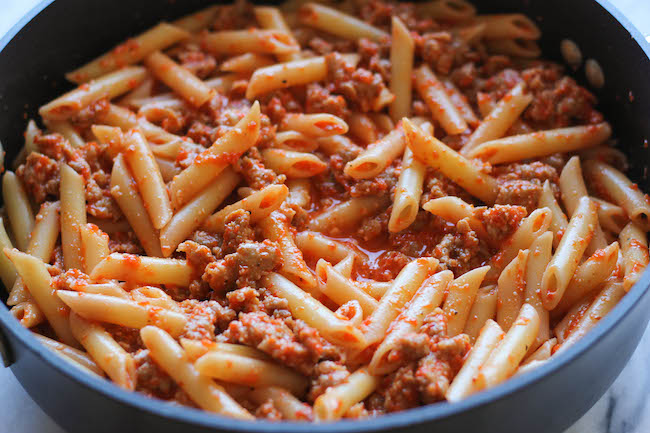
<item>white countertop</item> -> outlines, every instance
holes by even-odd
[[[636,351],[628,364],[614,384],[595,406],[565,433],[650,433],[650,326]],[[3,414],[2,425],[5,431],[15,433],[66,433],[45,414],[39,408],[24,391],[9,369],[0,369],[0,406]],[[650,35],[650,0],[611,0],[640,29],[643,34]],[[0,0],[0,36],[4,35],[15,22],[41,0]]]

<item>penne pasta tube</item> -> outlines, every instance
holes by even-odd
[[[531,245],[525,271],[525,283],[524,302],[532,306],[537,311],[540,322],[538,334],[532,347],[538,347],[550,338],[549,313],[544,307],[540,295],[540,291],[543,274],[552,257],[553,236],[552,232],[548,231],[536,239]]]
[[[132,300],[98,294],[61,290],[57,290],[56,294],[71,310],[86,319],[139,329],[149,325],[154,325],[175,336],[179,336],[184,330],[187,320],[183,314]]]
[[[396,188],[393,202],[393,206],[388,226],[389,232],[398,232],[407,228],[415,221],[418,213],[420,200],[423,190],[423,184],[426,171],[425,165],[414,157],[413,153],[410,148],[406,148],[403,155],[401,171]]]
[[[470,3],[463,0],[432,0],[434,1],[420,2],[415,4],[416,10],[420,14],[439,20],[455,22],[468,20],[472,18],[476,15],[476,8]]]
[[[367,179],[375,177],[382,172],[398,157],[403,153],[406,145],[406,139],[402,128],[396,128],[373,144],[369,145],[367,149],[360,154],[353,160],[347,163],[344,170],[344,173],[356,179]]]
[[[150,218],[154,228],[159,229],[163,227],[168,223],[172,216],[172,211],[168,193],[156,162],[143,134],[138,130],[132,130],[124,134],[124,142],[125,148],[124,155],[124,159],[129,167],[134,179],[146,210]]]
[[[398,368],[403,362],[403,355],[400,351],[398,345],[399,341],[409,334],[418,331],[424,321],[425,317],[441,305],[444,296],[453,280],[453,275],[451,271],[446,270],[437,273],[426,279],[419,288],[408,305],[391,324],[384,339],[379,345],[374,353],[368,368],[370,374],[382,375],[389,374]]]
[[[329,238],[317,232],[307,231],[301,231],[296,234],[295,239],[295,243],[305,256],[321,258],[330,262],[339,262],[350,256],[359,257],[359,253],[354,249],[343,243]]]
[[[156,287],[148,286],[144,286],[131,290],[128,295],[135,301],[140,302],[174,311],[180,311],[179,304],[175,301],[164,291]]]
[[[387,204],[387,200],[381,197],[373,196],[365,196],[353,198],[335,205],[327,209],[322,213],[311,219],[307,226],[309,230],[334,234],[340,233],[352,229],[360,223],[364,218],[377,212]]]
[[[539,200],[538,205],[541,208],[548,208],[551,212],[551,219],[549,229],[553,234],[553,246],[557,247],[561,238],[566,230],[568,225],[568,221],[566,216],[556,200],[552,189],[548,180],[545,180]]]
[[[587,197],[582,197],[570,221],[567,229],[543,275],[540,290],[541,299],[545,308],[551,310],[557,306],[563,296],[570,281],[573,276],[594,232],[597,221],[596,205]]]
[[[80,84],[99,77],[124,67],[138,62],[145,58],[148,54],[158,50],[162,50],[178,42],[188,39],[190,36],[184,29],[168,23],[162,22],[133,38],[127,40],[114,48],[110,51],[79,68],[66,74],[67,79],[75,83]]]
[[[34,214],[26,192],[18,177],[12,171],[8,171],[3,175],[2,182],[2,194],[7,214],[17,247],[22,251],[26,251],[34,225]]]
[[[79,346],[70,329],[68,318],[69,309],[66,306],[55,294],[51,287],[51,277],[45,264],[39,259],[28,254],[23,253],[15,249],[4,248],[4,253],[11,260],[19,274],[39,308],[42,312],[59,339],[66,344],[75,347]]]
[[[466,96],[456,87],[452,81],[448,80],[444,80],[443,83],[449,98],[467,124],[473,128],[474,128],[479,124],[479,120],[477,117]]]
[[[489,318],[482,328],[478,337],[469,354],[465,360],[462,367],[451,383],[445,394],[446,399],[451,402],[455,402],[467,397],[476,391],[474,378],[478,376],[481,370],[481,366],[486,362],[490,355],[500,342],[504,338],[505,334],[498,324]]]
[[[526,268],[529,255],[529,250],[523,250],[507,265],[501,273],[498,279],[497,292],[497,310],[496,312],[497,322],[502,329],[507,332],[515,321],[523,304],[525,299],[526,281]]]
[[[393,281],[382,282],[380,281],[355,281],[355,285],[367,293],[371,295],[374,299],[380,300],[383,295],[391,288]]]
[[[192,33],[196,33],[208,27],[213,21],[219,9],[219,5],[214,5],[182,17],[172,22],[172,24],[176,27]]]
[[[519,161],[525,159],[544,157],[556,153],[567,153],[576,151],[601,144],[611,136],[611,127],[607,122],[593,125],[563,128],[512,136],[485,142],[477,146],[467,153],[468,157],[481,159],[493,164],[500,164]]]
[[[158,234],[151,221],[148,214],[143,201],[137,189],[137,185],[131,175],[122,155],[121,154],[116,157],[111,174],[111,194],[132,228],[148,256],[161,257],[162,253]]]
[[[471,309],[463,332],[469,336],[473,344],[483,327],[488,319],[496,319],[497,301],[497,285],[490,285],[492,286],[481,287],[478,291]]]
[[[525,93],[526,87],[524,82],[520,82],[507,93],[496,105],[491,111],[489,115],[485,117],[469,138],[467,142],[461,149],[460,153],[464,155],[468,155],[470,151],[485,142],[503,137],[516,121],[533,99],[533,95]]]
[[[304,208],[308,208],[311,202],[311,190],[312,186],[310,181],[306,179],[291,179],[286,182],[289,192],[287,198],[287,203],[294,205]]]
[[[498,187],[494,178],[480,171],[473,163],[444,144],[431,135],[427,136],[420,128],[404,117],[402,122],[406,136],[406,143],[413,153],[416,159],[437,170],[471,194],[488,204],[493,204],[498,194]]]
[[[371,25],[364,21],[335,9],[319,4],[310,2],[302,6],[298,12],[299,21],[303,24],[334,35],[346,39],[355,41],[361,38],[366,38],[375,41],[379,41],[390,36],[387,33]]]
[[[102,76],[97,79],[84,84],[39,108],[39,113],[42,117],[52,120],[66,120],[74,116],[90,104],[99,100],[105,98],[110,100],[127,92],[138,86],[147,77],[147,72],[145,68],[136,66],[123,68]]]
[[[10,308],[10,314],[16,318],[20,323],[23,326],[28,329],[32,328],[39,325],[44,322],[46,318],[41,310],[36,303],[28,293],[29,299],[17,303]]]
[[[203,340],[194,340],[185,338],[181,338],[180,341],[181,345],[185,351],[188,358],[192,363],[206,354],[215,351],[221,353],[227,353],[249,358],[267,361],[272,361],[272,358],[260,350],[252,347],[239,344],[217,342],[213,342],[205,339]]]
[[[367,317],[377,308],[378,302],[370,295],[359,288],[347,277],[342,274],[337,268],[321,258],[316,265],[316,274],[318,278],[318,286],[320,291],[339,306],[353,300],[358,301],[363,313],[363,317]],[[355,257],[351,255],[347,257]]]
[[[485,28],[482,35],[487,39],[530,39],[535,40],[541,38],[541,32],[535,23],[529,18],[522,14],[497,14],[493,15],[481,15],[475,18],[475,22],[485,24]]]
[[[60,173],[61,179],[60,183],[61,213],[60,217],[61,227],[61,245],[63,253],[63,261],[66,269],[77,269],[84,270],[83,255],[81,245],[80,230],[82,226],[86,224],[86,204],[84,178],[67,164],[63,164],[60,169]]]
[[[278,173],[284,174],[290,178],[309,178],[321,173],[327,169],[327,164],[317,156],[311,153],[299,152],[273,148],[262,150],[262,155],[265,166]]]
[[[174,252],[179,244],[190,236],[218,207],[234,190],[242,178],[232,168],[228,167],[213,181],[201,192],[176,212],[172,218],[160,232],[160,244],[163,256],[168,257]]]
[[[262,278],[263,284],[275,295],[287,300],[289,309],[294,317],[303,321],[318,330],[325,339],[341,346],[349,348],[358,348],[364,344],[364,336],[357,328],[336,316],[333,312],[317,300],[284,277],[276,273],[271,273]]]
[[[117,297],[125,299],[129,299],[130,294],[125,291],[121,286],[112,282],[107,283],[79,284],[73,284],[70,288],[73,290],[81,292],[94,294],[98,294]]]
[[[366,346],[369,346],[380,341],[385,335],[387,330],[393,321],[399,315],[400,311],[410,300],[428,276],[434,272],[438,264],[438,260],[433,258],[420,258],[412,261],[403,268],[395,279],[391,287],[384,295],[379,302],[375,310],[364,322],[362,328]]]
[[[290,29],[280,11],[277,7],[263,7],[255,7],[253,10],[256,19],[260,26],[265,29],[276,30],[286,33],[289,37],[290,44],[299,47],[299,45],[292,34]],[[278,54],[276,56],[280,62],[285,62],[300,59],[300,52],[290,52],[292,53]]]
[[[137,381],[135,362],[131,354],[125,351],[114,339],[111,335],[98,324],[87,320],[74,313],[70,313],[70,327],[74,336],[92,357],[103,371],[117,385],[128,390],[134,390]]]
[[[73,364],[80,366],[98,375],[103,376],[103,371],[88,354],[80,350],[60,342],[36,333],[31,334],[43,345],[64,358],[73,362]]]
[[[287,114],[282,121],[282,129],[296,131],[305,135],[316,138],[326,137],[334,135],[344,134],[348,132],[349,128],[346,122],[342,119],[336,116],[327,113],[305,114]]]
[[[361,368],[349,376],[346,381],[338,385],[328,388],[326,392],[317,398],[314,404],[314,413],[317,420],[330,421],[340,419],[353,405],[362,401],[374,391],[379,386],[380,378],[369,373],[365,368]]]
[[[623,259],[624,271],[624,279],[623,286],[628,292],[634,284],[638,281],[648,265],[650,261],[648,250],[648,242],[645,231],[633,222],[631,222],[620,232],[619,239]]]
[[[447,336],[452,337],[462,333],[464,329],[478,290],[483,280],[489,269],[489,265],[471,270],[460,276],[450,283],[447,289],[447,295],[443,307],[443,311],[447,319]]]
[[[598,205],[598,218],[600,223],[603,228],[614,233],[620,233],[628,222],[629,221],[626,213],[622,207],[594,197],[589,197]]]
[[[618,242],[614,242],[605,248],[597,251],[577,268],[561,300],[555,308],[553,312],[566,312],[581,299],[600,287],[616,269],[619,256],[619,246]],[[625,253],[623,256],[625,261]]]
[[[165,84],[195,107],[200,107],[216,94],[215,90],[208,86],[187,69],[179,65],[167,56],[159,51],[155,51],[145,58],[144,63],[154,76]]]
[[[504,381],[515,373],[521,361],[524,357],[537,336],[539,325],[539,318],[535,309],[528,304],[524,304],[519,314],[509,330],[495,348],[493,349],[488,358],[481,367],[479,372],[475,379],[476,390],[480,390],[494,386]]]
[[[650,205],[646,197],[639,189],[637,185],[632,183],[625,175],[615,168],[607,164],[595,160],[585,161],[584,167],[587,177],[591,180],[594,188],[602,198],[609,199],[624,209],[631,221],[632,221],[645,231],[650,231]]]
[[[199,374],[216,379],[257,388],[258,387],[276,386],[284,388],[296,395],[303,395],[309,383],[307,379],[288,368],[272,362],[216,350],[212,350],[195,361],[194,365]]]
[[[487,49],[491,53],[523,58],[528,59],[535,59],[541,56],[541,50],[539,46],[535,41],[528,39],[512,39],[509,38],[505,39],[489,39],[485,41]]]
[[[489,239],[486,229],[483,223],[474,216],[475,208],[458,197],[447,196],[430,200],[422,206],[423,209],[455,225],[461,220],[467,219],[469,225],[478,235],[481,239]]]
[[[232,212],[242,209],[250,213],[251,222],[258,222],[267,217],[274,211],[278,209],[288,196],[288,188],[284,185],[270,185],[260,190],[255,192],[241,200],[225,207],[212,215],[203,223],[203,227],[209,231],[222,232],[224,229],[226,219]]]
[[[282,264],[279,272],[298,286],[308,291],[315,289],[317,284],[315,277],[305,262],[302,253],[295,243],[290,223],[285,215],[277,211],[275,211],[265,218],[259,221],[259,225],[265,238],[276,243],[279,247],[282,260]]]
[[[277,64],[256,70],[250,78],[246,92],[246,98],[251,100],[259,95],[267,93],[276,90],[296,86],[305,85],[314,82],[326,80],[328,69],[325,57],[312,57],[314,58],[295,60],[284,63]],[[347,63],[356,65],[360,59],[358,55],[353,54],[343,56]]]
[[[94,267],[103,259],[110,254],[109,243],[109,238],[107,234],[103,232],[96,226],[92,224],[86,224],[79,227],[80,233],[81,248],[84,264],[84,268],[87,272],[91,272]]]
[[[230,58],[226,60],[221,64],[220,68],[222,71],[246,74],[251,74],[256,70],[263,67],[269,66],[275,63],[273,59],[266,55],[254,53],[244,53]]]
[[[548,339],[535,350],[530,356],[526,357],[523,363],[521,364],[522,366],[529,365],[536,362],[548,360],[552,355],[554,346],[558,343],[556,338]]]
[[[378,140],[378,132],[377,127],[369,115],[365,113],[354,113],[349,116],[350,117],[348,121],[350,135],[360,140],[363,144],[367,145]]]
[[[0,254],[0,278],[5,288],[13,287],[18,277],[16,269],[9,259],[5,254]],[[13,246],[5,229],[3,218],[0,216],[0,247],[4,252],[4,249],[12,249]],[[15,305],[16,302],[10,304],[10,298],[6,301],[8,305]]]
[[[275,148],[290,150],[300,152],[312,152],[318,148],[318,142],[314,139],[296,131],[284,131],[280,132],[276,132],[275,139]]]
[[[435,75],[427,65],[424,65],[415,70],[414,77],[414,82],[417,92],[428,106],[434,119],[439,122],[443,129],[450,135],[459,134],[463,132],[467,129],[467,124],[459,111],[450,99],[443,84]]]
[[[571,332],[568,337],[562,343],[556,353],[566,350],[596,326],[600,320],[608,314],[618,303],[626,293],[624,286],[620,281],[612,281],[602,289],[600,293],[596,296],[587,309],[576,324],[572,326]]]
[[[171,181],[168,187],[172,205],[176,210],[194,197],[216,178],[227,166],[234,162],[246,151],[255,144],[259,135],[260,127],[260,112],[259,103],[255,102],[247,114],[230,130],[218,139],[194,160],[190,166],[185,169]]]
[[[59,236],[60,228],[59,210],[60,206],[60,202],[44,202],[35,219],[35,224],[25,253],[32,255],[46,263],[49,262],[52,256]],[[6,287],[12,287],[7,300],[7,305],[15,305],[32,299],[24,284],[22,279],[14,280],[14,284]],[[38,306],[32,303],[30,307],[30,314],[39,315],[37,311]],[[12,248],[11,243],[9,242],[3,248]],[[13,265],[9,262],[13,270]],[[1,255],[7,260],[6,256]]]
[[[245,29],[247,30],[225,30],[211,33],[207,32],[200,35],[200,42],[201,48],[214,54],[241,54],[248,53],[271,54],[287,54],[299,51],[299,46],[296,45],[293,37],[283,31],[275,30]]]
[[[313,417],[312,408],[295,397],[291,393],[284,389],[276,387],[255,388],[250,392],[249,396],[255,403],[260,404],[271,401],[273,405],[281,414],[284,419],[296,421],[312,421]]]
[[[253,416],[243,408],[218,385],[211,379],[198,373],[196,369],[189,361],[184,351],[172,337],[164,331],[152,326],[148,326],[140,330],[141,339],[154,360],[165,372],[171,376],[196,404],[204,410],[239,419],[252,420]]]
[[[546,208],[534,210],[527,218],[523,219],[515,232],[511,235],[510,239],[506,240],[498,253],[492,257],[489,263],[491,267],[485,279],[490,282],[496,280],[504,267],[512,261],[516,257],[520,250],[528,249],[535,239],[540,236],[548,230],[551,220],[551,211]]]
[[[81,137],[77,131],[70,122],[63,120],[65,121],[46,121],[44,122],[49,130],[53,132],[61,134],[70,144],[72,147],[77,148],[83,147],[85,144],[85,140]]]
[[[165,183],[169,182],[177,175],[181,172],[181,168],[176,165],[175,161],[171,161],[166,159],[161,158],[156,156],[155,159],[163,180]]]
[[[392,17],[391,31],[392,35],[391,42],[390,56],[391,70],[390,89],[391,93],[395,95],[395,98],[389,107],[390,116],[394,122],[398,122],[401,118],[410,116],[412,97],[412,74],[415,48],[415,44],[410,34],[408,29],[404,24],[396,15]]]
[[[112,253],[99,263],[94,268],[90,275],[93,280],[113,279],[130,282],[153,285],[162,284],[169,284],[184,287],[188,287],[191,281],[192,270],[191,265],[184,260],[171,259],[145,256],[139,256],[131,254]]]
[[[352,275],[352,271],[355,259],[355,255],[350,255],[345,258],[332,267],[337,271],[343,276],[350,279]]]

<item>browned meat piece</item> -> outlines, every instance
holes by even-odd
[[[460,220],[457,225],[455,233],[450,233],[445,235],[440,243],[436,247],[432,255],[440,260],[440,267],[454,271],[454,275],[461,275],[475,266],[475,259],[480,251],[479,240],[476,234],[470,227],[466,220]]]
[[[363,68],[356,68],[345,62],[344,58],[337,53],[326,54],[326,59],[328,70],[328,78],[331,83],[330,91],[344,96],[349,104],[363,112],[371,111],[376,105],[379,95],[386,87],[384,82],[380,74],[373,73]]]
[[[346,367],[338,363],[331,361],[322,361],[315,366],[307,400],[312,403],[330,387],[335,386],[344,382],[350,374]]]
[[[222,313],[223,308],[215,301],[208,301],[186,300],[180,303],[181,310],[187,318],[187,322],[182,337],[191,339],[200,340],[206,339],[213,340],[215,336],[215,324]]]
[[[133,355],[136,363],[136,391],[141,392],[149,396],[167,400],[173,398],[179,387],[172,378],[160,368],[150,356],[148,350],[140,350]]]
[[[112,233],[109,242],[109,248],[111,252],[134,254],[139,255],[144,253],[144,250],[141,246],[134,232],[131,231],[127,232],[122,232]]]
[[[495,205],[491,207],[480,207],[475,210],[475,217],[482,222],[487,232],[491,239],[498,242],[510,236],[519,225],[521,221],[527,214],[526,210],[523,206],[501,205]]]
[[[216,71],[217,65],[216,59],[211,55],[201,51],[193,50],[188,49],[188,50],[180,52],[178,55],[178,59],[181,65],[190,71],[199,78],[205,79],[212,75]]]
[[[255,235],[254,231],[251,227],[250,219],[250,215],[247,211],[240,209],[229,214],[226,219],[224,229],[222,250],[224,254],[229,254],[235,252],[240,245],[245,242],[250,242],[255,240]]]
[[[502,204],[517,205],[525,207],[529,213],[536,209],[542,192],[542,187],[536,182],[532,182],[524,180],[511,180],[500,183],[499,187],[499,191],[495,201],[496,204]]]
[[[307,86],[306,93],[305,109],[307,113],[329,113],[339,117],[344,118],[348,116],[349,112],[345,98],[340,95],[333,95],[324,87],[315,83]]]
[[[45,202],[47,198],[56,199],[59,195],[59,190],[60,176],[58,163],[54,160],[40,153],[31,153],[27,158],[25,163],[19,166],[16,171],[16,175],[21,181],[28,195],[38,204]]]
[[[258,407],[255,411],[255,417],[258,418],[265,419],[269,421],[280,421],[283,419],[281,413],[277,410],[273,404],[272,400],[269,399]]]
[[[234,164],[235,170],[239,172],[244,178],[248,186],[256,190],[259,190],[269,185],[279,183],[283,183],[286,178],[284,175],[278,175],[272,170],[266,168],[262,161],[261,155],[257,149],[258,148],[252,148]]]

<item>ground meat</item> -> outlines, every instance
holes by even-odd
[[[215,325],[219,316],[223,312],[221,307],[216,301],[207,301],[187,300],[180,303],[181,310],[188,319],[183,332],[182,337],[191,339],[200,340],[206,339],[213,340],[215,336]]]
[[[330,387],[340,384],[347,380],[350,373],[346,367],[338,363],[331,361],[323,361],[315,365],[310,388],[307,398],[308,401],[312,403]]]
[[[478,220],[482,222],[493,243],[497,243],[509,237],[519,225],[521,221],[527,214],[526,210],[523,206],[501,205],[495,205],[492,207],[481,207],[475,209],[474,215]]]
[[[479,240],[477,235],[470,227],[466,219],[458,221],[456,228],[456,232],[445,235],[440,243],[436,247],[432,255],[439,259],[441,268],[452,270],[456,276],[461,275],[475,267],[480,250]]]
[[[212,56],[202,51],[192,50],[186,50],[188,51],[183,51],[178,54],[178,59],[183,67],[189,70],[199,78],[204,79],[210,76],[215,72],[217,65],[216,59]]]
[[[547,64],[528,69],[522,72],[521,76],[526,83],[529,91],[534,95],[532,102],[523,114],[523,118],[535,129],[550,129],[571,126],[579,124],[591,124],[601,122],[604,117],[594,109],[596,98],[588,91],[579,85],[571,78],[564,75],[560,66]]]
[[[359,12],[360,17],[365,21],[375,26],[389,30],[392,17],[397,16],[410,30],[420,32],[433,30],[439,26],[434,20],[426,17],[422,18],[418,16],[415,6],[412,4],[380,0],[369,0],[371,1],[361,2],[362,6]]]
[[[196,243],[205,246],[209,248],[212,254],[216,258],[221,258],[223,255],[221,246],[223,241],[219,234],[211,233],[202,230],[198,230],[192,234],[191,240]]]
[[[261,155],[257,149],[258,148],[252,148],[237,161],[234,166],[236,171],[240,173],[244,178],[248,186],[256,190],[259,190],[269,185],[274,184],[284,183],[286,177],[283,175],[278,175],[272,170],[266,168],[263,163]]]
[[[333,95],[324,87],[316,83],[314,83],[307,86],[306,90],[305,109],[307,113],[329,113],[342,118],[347,117],[350,113],[347,107],[346,99],[340,95]]]
[[[303,323],[297,324],[298,321],[289,320],[294,329],[287,325],[283,319],[273,318],[263,312],[253,312],[251,313],[241,313],[238,320],[231,323],[226,333],[222,337],[231,342],[244,344],[258,348],[282,363],[294,368],[303,374],[311,376],[318,361],[333,356],[326,348],[315,344],[311,344],[309,340],[319,339],[328,346],[332,346],[322,340],[317,331]],[[311,334],[307,338],[305,334]]]
[[[467,202],[471,203],[475,200],[466,191],[449,179],[433,169],[427,170],[423,188],[423,192],[420,203],[423,204],[432,199],[450,196],[455,196],[459,197]]]
[[[127,232],[117,232],[111,234],[109,242],[109,249],[111,252],[124,253],[139,255],[143,254],[144,250],[140,244],[134,232],[131,231]]]
[[[386,87],[381,75],[362,68],[356,68],[346,62],[340,54],[336,53],[326,54],[326,61],[328,69],[329,90],[334,93],[341,94],[352,107],[363,112],[367,112],[377,108],[378,100],[379,96]]]
[[[259,311],[261,307],[261,303],[258,291],[250,287],[244,287],[239,289],[228,292],[226,295],[229,305],[235,312],[252,312]]]
[[[19,166],[16,171],[16,175],[21,181],[28,195],[38,204],[45,202],[47,198],[56,199],[59,195],[59,186],[60,180],[58,163],[54,160],[40,153],[34,152],[27,156],[25,163]]]
[[[212,20],[212,30],[216,31],[223,30],[231,30],[247,28],[252,23],[256,21],[253,12],[253,4],[245,0],[235,0],[234,4],[221,7],[218,8],[217,16]]]
[[[134,354],[134,358],[136,365],[136,391],[144,393],[146,395],[166,400],[172,399],[178,390],[178,386],[174,380],[157,365],[150,356],[148,350],[140,350]]]
[[[303,112],[304,110],[300,102],[296,98],[290,89],[281,89],[270,94],[267,101],[262,100],[261,109],[264,114],[268,116],[273,123],[281,123],[288,112]]]
[[[460,369],[463,361],[471,347],[468,335],[462,334],[449,338],[446,334],[446,318],[441,309],[438,308],[425,317],[423,324],[418,333],[409,336],[410,342],[403,341],[399,347],[400,355],[409,356],[412,361],[404,365],[384,379],[378,392],[369,399],[371,407],[388,412],[398,411],[443,400],[446,392],[453,379]]]
[[[429,340],[428,336],[423,333],[408,333],[396,341],[395,348],[391,350],[387,357],[388,362],[410,362],[419,359],[428,354],[429,350],[428,348]]]
[[[143,348],[144,345],[140,337],[140,330],[112,324],[104,323],[103,326],[106,331],[109,332],[116,342],[126,351],[130,353],[134,353]]]
[[[538,183],[522,180],[511,180],[499,183],[499,191],[495,201],[496,204],[504,204],[517,205],[525,207],[529,213],[536,209],[542,192],[542,188]]]
[[[229,214],[225,221],[222,250],[224,254],[230,254],[236,251],[242,243],[256,240],[254,231],[251,227],[250,217],[250,213],[244,210],[240,209]]]
[[[222,259],[209,264],[205,269],[202,278],[215,292],[222,292],[244,287],[257,287],[257,283],[262,276],[271,271],[278,270],[282,262],[278,245],[268,240],[261,242],[245,242],[239,245],[236,252],[227,255]]]
[[[505,69],[496,74],[484,81],[480,82],[481,86],[478,90],[487,93],[487,97],[491,98],[493,101],[497,101],[504,97],[515,85],[522,81],[520,74],[516,70],[510,69]]]
[[[367,242],[380,236],[381,235],[386,233],[388,229],[388,223],[390,218],[392,207],[374,216],[370,216],[364,219],[360,225],[355,235],[360,239]]]
[[[445,30],[438,32],[426,33],[419,37],[415,38],[416,53],[420,56],[425,63],[429,65],[434,72],[440,75],[448,76],[454,67],[469,62],[475,62],[480,59],[480,55],[475,51],[460,37],[455,36]]]
[[[381,42],[375,42],[365,38],[361,38],[358,42],[358,51],[361,56],[361,63],[368,66],[370,71],[379,73],[386,82],[390,82],[391,76],[391,64],[389,59],[390,53],[390,41],[386,40]]]
[[[81,288],[86,285],[91,284],[90,277],[81,271],[77,269],[70,269],[65,272],[58,275],[52,279],[51,287],[55,290],[68,290],[77,291]]]
[[[516,180],[524,180],[533,181],[541,185],[548,179],[552,184],[557,184],[559,180],[559,175],[557,169],[542,162],[536,161],[529,163],[514,163],[495,167],[493,173],[498,179],[503,181]]]

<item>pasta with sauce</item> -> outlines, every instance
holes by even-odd
[[[41,125],[30,119],[22,151],[2,179],[4,209],[0,227],[0,272],[12,314],[50,349],[86,372],[108,378],[118,387],[239,419],[322,421],[366,418],[443,401],[455,402],[551,361],[594,327],[638,281],[649,262],[650,199],[624,174],[625,158],[608,145],[613,130],[597,110],[595,97],[565,74],[561,66],[538,58],[540,32],[534,21],[520,14],[480,15],[464,0],[407,3],[388,0],[345,0],[334,5],[292,0],[276,8],[241,2],[214,6],[169,23],[162,22],[65,76],[78,87],[40,107]]]

